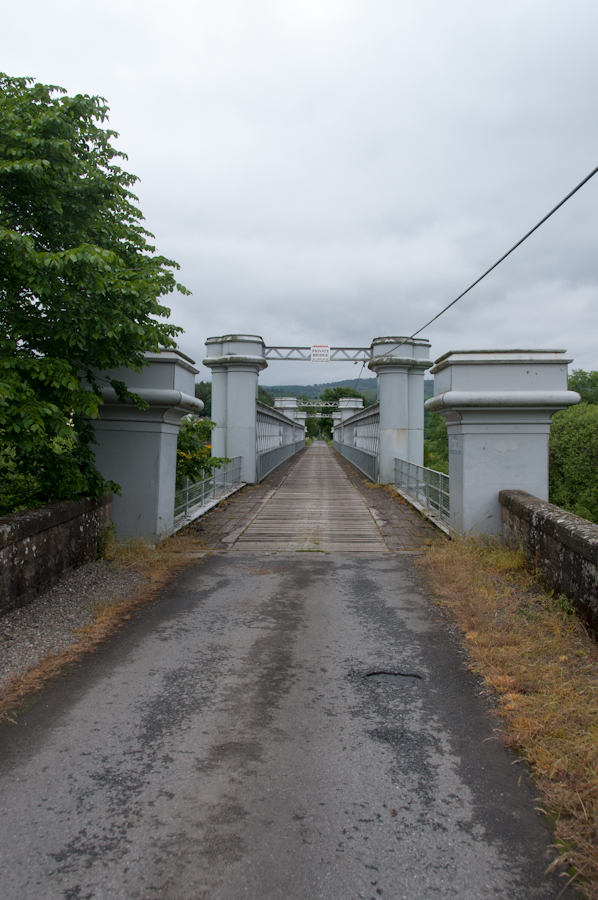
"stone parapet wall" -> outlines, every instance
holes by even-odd
[[[502,510],[503,539],[508,546],[515,547],[522,546],[527,557],[544,572],[549,582],[556,590],[565,594],[574,602],[578,613],[594,631],[598,633],[598,526],[584,519],[537,498],[522,490],[503,490],[498,494]]]
[[[60,502],[20,512],[0,518],[0,615],[32,601],[37,593],[52,586],[66,570],[95,558],[102,527],[110,522],[112,493],[95,501],[88,500]]]

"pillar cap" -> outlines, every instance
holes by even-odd
[[[265,345],[262,337],[258,335],[238,334],[229,334],[227,335],[210,337],[205,340],[206,345],[223,343],[224,342],[260,342]]]
[[[398,344],[400,343],[404,346],[415,345],[429,347],[431,346],[430,342],[424,338],[413,338],[405,336],[383,336],[372,339],[372,347],[376,345],[387,343],[394,343]]]
[[[436,374],[451,365],[520,365],[528,363],[555,364],[563,365],[570,363],[574,360],[563,358],[567,350],[559,349],[489,349],[484,350],[461,350],[449,351],[435,360],[431,374]]]
[[[385,356],[374,356],[368,363],[368,368],[375,372],[378,367],[383,368],[393,366],[397,367],[414,368],[429,369],[433,364],[432,360],[428,359],[423,359],[411,357]]]
[[[265,358],[260,356],[231,354],[224,356],[206,357],[203,361],[203,365],[209,367],[224,366],[228,368],[233,368],[236,366],[250,366],[257,367],[259,370],[267,368],[268,364]]]
[[[195,368],[195,361],[177,348],[166,348],[156,351],[144,351],[144,357],[148,362],[155,363],[169,363],[174,362],[186,369],[194,374],[199,374],[199,370]]]

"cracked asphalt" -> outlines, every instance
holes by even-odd
[[[535,809],[533,788],[525,771],[494,735],[495,724],[459,646],[424,588],[410,557],[396,554],[248,553],[217,552],[197,561],[107,643],[60,678],[33,707],[0,732],[0,842],[3,900],[263,900],[430,900],[434,898],[557,898],[564,882],[556,874],[544,875],[551,858],[551,836]],[[578,896],[568,888],[561,897]]]

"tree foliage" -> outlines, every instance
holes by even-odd
[[[332,388],[325,388],[322,392],[319,399],[325,402],[336,402],[342,398],[359,398],[364,400],[364,407],[366,404],[364,395],[355,389],[347,386],[339,386]],[[327,417],[319,420],[319,430],[325,438],[331,439],[333,432],[333,419]],[[319,409],[316,411],[326,412],[326,410]]]
[[[271,393],[265,390],[262,386],[258,384],[258,401],[262,403],[271,407],[274,407],[274,402],[275,398]]]
[[[211,415],[211,400],[212,386],[211,381],[201,381],[195,383],[195,397],[201,400],[204,404],[203,415],[210,419]]]
[[[553,417],[550,440],[550,502],[598,524],[598,405],[583,402],[578,405],[556,413]]]
[[[155,254],[131,189],[137,179],[120,168],[125,155],[111,145],[116,132],[102,127],[109,110],[102,98],[84,95],[67,96],[62,88],[0,74],[0,475],[30,483],[30,503],[72,498],[83,492],[95,497],[106,487],[94,464],[93,433],[89,419],[98,416],[104,371],[124,366],[139,370],[144,363],[143,351],[176,346],[175,338],[180,329],[163,321],[171,312],[159,299],[175,289],[187,293],[172,275],[177,263]],[[123,401],[136,400],[119,380],[109,382]]]
[[[448,435],[446,421],[443,416],[437,413],[426,411],[424,435],[424,466],[443,473],[448,474]]]
[[[568,382],[569,390],[577,391],[581,396],[583,402],[590,404],[598,404],[598,371],[587,371],[579,369],[573,370],[569,377]]]
[[[211,456],[211,430],[216,427],[216,423],[205,418],[201,419],[190,416],[184,418],[181,422],[177,443],[177,478],[186,477],[192,481],[199,480],[209,475],[213,468],[220,468],[231,461],[227,458],[216,458]]]

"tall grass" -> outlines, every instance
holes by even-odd
[[[598,900],[598,647],[576,616],[570,601],[547,588],[540,575],[528,565],[522,553],[515,552],[492,540],[466,539],[434,544],[419,562],[441,605],[449,609],[463,633],[472,667],[496,696],[506,745],[517,750],[529,764],[538,784],[546,813],[552,818],[560,861],[570,866],[590,900]]]

